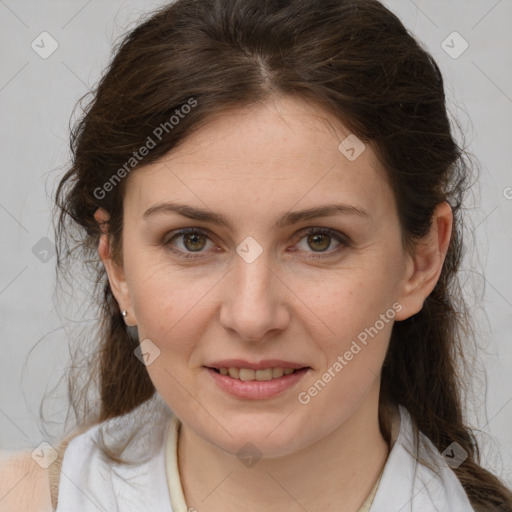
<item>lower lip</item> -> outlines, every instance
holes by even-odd
[[[303,368],[295,371],[294,373],[267,381],[244,381],[223,375],[210,368],[205,368],[221,389],[235,397],[247,399],[264,399],[273,397],[289,389],[301,380],[309,368]]]

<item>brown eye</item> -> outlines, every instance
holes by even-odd
[[[199,251],[203,249],[206,244],[206,236],[202,234],[198,233],[192,233],[188,234],[181,235],[183,236],[183,241],[184,245],[188,250],[193,251]]]
[[[331,236],[323,233],[318,233],[316,234],[309,235],[307,240],[309,245],[313,250],[318,251],[324,251],[329,248],[331,241]]]
[[[318,259],[332,257],[337,255],[346,248],[350,247],[351,243],[350,239],[344,234],[329,228],[316,228],[312,227],[303,232],[297,245],[301,252],[309,253],[311,255],[305,257],[311,259]],[[335,245],[332,248],[333,241]]]
[[[205,256],[209,249],[211,249],[215,246],[207,232],[199,228],[187,228],[179,231],[173,232],[173,236],[169,237],[165,237],[162,243],[166,248],[178,256],[184,258],[197,258]],[[210,243],[211,247],[207,247]]]

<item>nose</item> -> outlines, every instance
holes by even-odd
[[[269,337],[285,329],[289,323],[290,315],[286,302],[287,287],[270,267],[264,251],[255,261],[249,263],[240,257],[236,257],[232,268],[223,283],[220,322],[226,329],[235,331],[240,338],[249,341],[263,341]]]

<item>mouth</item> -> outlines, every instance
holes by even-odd
[[[290,375],[304,369],[308,369],[309,367],[296,368],[284,367],[273,367],[257,370],[250,368],[226,367],[214,368],[216,367],[207,367],[210,369],[221,375],[230,377],[230,378],[242,381],[260,381],[258,382],[269,381],[281,378],[286,375]]]
[[[257,364],[252,364],[253,368],[248,368],[249,364],[245,362],[240,363],[232,361],[224,361],[214,366],[203,366],[218,388],[224,392],[238,399],[249,400],[271,399],[297,386],[312,367],[287,362],[281,366],[275,365],[283,362],[264,362]],[[240,364],[240,366],[233,365]]]

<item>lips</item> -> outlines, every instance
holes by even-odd
[[[227,368],[227,376],[226,373],[226,367],[223,366],[219,369],[204,366],[206,373],[221,390],[230,395],[238,399],[248,400],[256,400],[273,398],[298,385],[298,384],[311,369],[310,367],[288,368],[286,375],[283,367],[274,367],[260,369],[231,367]],[[274,370],[278,376],[268,379],[271,370],[274,375]],[[260,380],[261,376],[265,377],[269,380]],[[252,366],[257,366],[260,364],[252,364]],[[221,364],[227,364],[224,360]],[[300,366],[295,363],[294,366]],[[235,377],[238,372],[238,378]],[[231,376],[232,372],[235,376]]]

